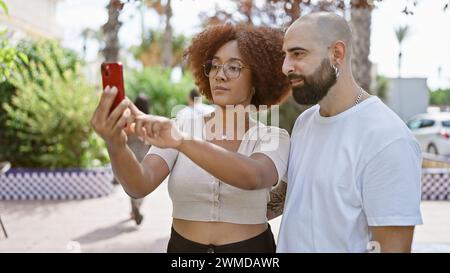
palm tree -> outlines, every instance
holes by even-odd
[[[80,36],[81,36],[83,43],[83,57],[86,57],[87,45],[88,41],[91,40],[98,42],[100,45],[103,39],[103,34],[101,31],[92,29],[92,28],[87,27],[89,28],[84,28],[81,32]]]
[[[120,28],[122,24],[119,20],[119,14],[124,4],[119,1],[121,0],[110,0],[107,6],[108,14],[108,21],[102,26],[102,30],[105,38],[105,46],[102,50],[102,53],[106,62],[117,62],[119,58],[119,39],[118,35]]]
[[[171,67],[173,60],[173,54],[172,56],[173,51],[172,47],[173,41],[173,30],[171,24],[171,18],[173,17],[173,13],[171,5],[171,0],[166,0],[164,4],[162,3],[165,1],[157,0],[145,0],[144,4],[146,4],[148,8],[152,9],[157,12],[161,19],[161,23],[164,19],[164,31],[163,36],[160,42],[161,42],[160,49],[161,47],[160,61],[161,65],[166,68]]]
[[[165,33],[157,30],[150,30],[146,35],[145,33],[140,45],[131,47],[130,49],[136,59],[140,61],[144,66],[153,66],[162,64],[163,46],[163,41]],[[168,66],[163,66],[167,68],[176,66],[182,64],[184,50],[188,43],[189,38],[183,35],[176,35],[171,37],[171,50],[170,57],[171,61]]]
[[[398,64],[398,77],[401,78],[401,70],[402,52],[402,44],[404,41],[409,35],[409,27],[407,26],[399,26],[394,29],[397,40],[399,44]]]
[[[371,23],[371,18],[373,6],[373,1],[367,0],[351,0],[351,17],[350,24],[353,34],[353,44],[352,71],[355,79],[362,88],[371,93],[372,74],[371,71],[372,65],[369,59],[370,49]]]
[[[4,12],[4,13],[8,15],[9,13],[6,3],[2,0],[0,0],[0,5]]]
[[[164,68],[167,68],[171,66],[172,62],[172,45],[173,31],[170,20],[173,15],[171,4],[171,0],[167,0],[167,2],[165,6],[165,29],[163,37],[162,53],[161,58],[161,63]]]

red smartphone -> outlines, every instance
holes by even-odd
[[[109,113],[111,113],[118,105],[121,101],[125,99],[125,95],[123,75],[123,67],[122,63],[119,62],[115,63],[102,63],[101,67],[101,71],[103,88],[104,89],[108,86],[112,88],[114,85],[118,91],[116,95],[115,99]]]

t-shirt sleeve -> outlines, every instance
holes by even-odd
[[[152,146],[149,150],[147,154],[147,156],[151,154],[157,155],[161,157],[166,163],[169,169],[169,171],[171,171],[176,161],[178,155],[178,151],[176,149],[166,148],[159,148],[155,146]]]
[[[420,147],[416,141],[412,139],[403,138],[394,141],[388,145],[379,152],[368,162],[362,174],[362,193],[363,205],[369,226],[409,226],[422,224],[422,219],[420,210],[421,192],[421,164],[422,160]]]
[[[253,150],[252,154],[260,153],[264,154],[270,158],[275,166],[277,171],[278,177],[278,182],[282,180],[286,181],[287,174],[287,170],[289,154],[290,142],[290,138],[289,134],[286,130],[274,127],[268,127],[263,131],[263,135],[259,138]]]

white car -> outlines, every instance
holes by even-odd
[[[412,131],[420,144],[422,151],[438,155],[450,155],[450,112],[441,112],[437,113],[433,113],[421,114],[415,116],[408,120],[407,125]]]

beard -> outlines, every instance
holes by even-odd
[[[322,100],[328,93],[331,87],[335,85],[337,80],[336,72],[332,67],[330,62],[328,59],[324,59],[321,64],[312,74],[307,76],[303,75],[297,74],[292,73],[288,75],[289,80],[298,79],[304,82],[299,86],[292,86],[292,94],[294,99],[298,104],[305,105],[312,105],[316,104]]]

